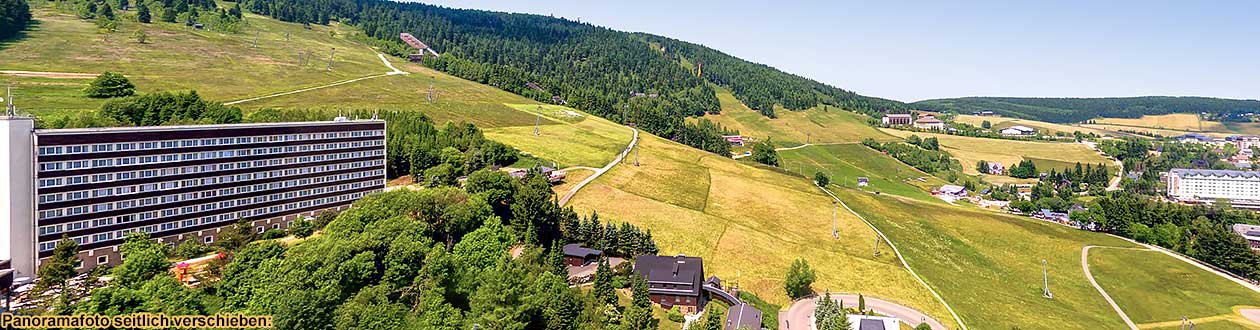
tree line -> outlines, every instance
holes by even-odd
[[[939,150],[932,150],[926,149],[918,145],[895,141],[882,143],[870,138],[862,140],[863,145],[885,153],[902,162],[925,172],[932,173],[936,173],[956,171],[961,171],[962,167],[957,160],[952,158],[947,152]],[[935,144],[919,142],[923,144],[931,146]],[[934,137],[929,139],[935,141]]]
[[[0,0],[0,40],[8,39],[17,35],[17,33],[23,30],[31,19],[31,14],[29,6],[26,0]]]
[[[1004,116],[1060,123],[1082,122],[1100,117],[1117,118],[1136,118],[1146,115],[1154,115],[1176,113],[1208,113],[1222,119],[1236,118],[1236,114],[1260,112],[1260,101],[1199,97],[1146,96],[1140,97],[1106,98],[1028,98],[1006,97],[973,97],[927,100],[910,104],[917,109],[938,112],[971,113],[975,111],[991,111]]]

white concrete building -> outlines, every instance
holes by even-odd
[[[1168,172],[1167,181],[1167,194],[1170,198],[1182,201],[1211,201],[1217,199],[1226,199],[1236,201],[1260,201],[1260,172],[1250,171],[1223,170],[1173,169]]]
[[[1004,136],[1021,136],[1032,135],[1036,133],[1035,129],[1029,127],[1016,125],[1018,126],[1007,127],[1009,128],[1000,129],[999,133]]]
[[[33,277],[40,261],[49,257],[63,236],[79,245],[77,270],[86,271],[98,265],[116,265],[122,261],[118,249],[129,233],[143,232],[159,242],[173,244],[190,238],[212,244],[221,228],[247,220],[259,234],[267,230],[287,228],[298,218],[312,217],[326,210],[342,210],[360,197],[385,188],[385,121],[376,120],[347,120],[312,122],[69,129],[36,129],[31,117],[0,116],[0,219],[0,261],[9,260],[16,277]]]

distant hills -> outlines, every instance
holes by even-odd
[[[1174,113],[1192,113],[1231,114],[1251,112],[1260,113],[1260,101],[1198,97],[1144,96],[1140,97],[1097,98],[1030,98],[1008,97],[970,97],[927,100],[911,103],[910,107],[922,110],[942,112],[948,111],[967,114],[977,111],[992,111],[1003,116],[1061,123],[1080,122],[1100,117],[1119,118],[1136,118],[1145,115],[1154,115]]]

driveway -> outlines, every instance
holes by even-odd
[[[928,323],[933,330],[949,330],[943,324],[927,315],[912,308],[868,296],[864,296],[865,306],[868,310],[872,310],[878,314],[899,319],[912,327],[924,322]],[[786,312],[780,314],[780,329],[791,330],[812,330],[811,321],[818,297],[795,301]],[[858,300],[858,295],[837,295],[833,294],[832,298],[838,302],[842,301],[846,307],[856,307]]]

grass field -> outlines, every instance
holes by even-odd
[[[960,161],[965,173],[970,174],[978,174],[975,164],[979,161],[999,162],[1008,166],[1015,164],[1024,159],[1036,161],[1043,160],[1038,166],[1038,170],[1047,171],[1040,166],[1049,165],[1060,169],[1064,166],[1073,166],[1076,162],[1096,164],[1103,163],[1111,166],[1112,162],[1085,145],[1074,143],[1024,141],[977,138],[943,134],[913,132],[890,129],[881,129],[885,132],[904,138],[910,135],[917,135],[923,138],[936,137],[943,149],[949,152]]]
[[[650,229],[665,255],[681,253],[704,257],[706,273],[730,280],[738,279],[741,286],[774,303],[785,304],[788,300],[783,289],[783,276],[794,257],[805,257],[817,272],[818,280],[813,286],[816,291],[858,292],[899,302],[922,310],[948,322],[948,313],[898,265],[892,255],[885,253],[875,258],[876,237],[873,231],[843,209],[838,213],[839,240],[831,237],[832,207],[830,198],[814,188],[809,180],[777,170],[704,152],[649,135],[641,135],[640,167],[627,162],[614,168],[576,195],[570,204],[582,213],[597,211],[602,218],[634,223]],[[888,251],[888,246],[881,244],[880,250]]]
[[[910,265],[934,287],[972,329],[1120,329],[1125,325],[1089,283],[1080,268],[1080,250],[1084,245],[1135,246],[1123,240],[1039,221],[946,205],[925,203],[887,195],[874,195],[846,189],[834,189],[851,208],[872,222],[894,241]],[[1042,297],[1042,259],[1048,260],[1052,300]]]
[[[1089,256],[1091,271],[1099,283],[1135,323],[1144,328],[1159,322],[1180,321],[1183,316],[1193,319],[1201,319],[1195,329],[1215,329],[1256,328],[1260,326],[1245,320],[1234,311],[1235,306],[1260,306],[1260,293],[1254,292],[1223,278],[1155,251],[1145,250],[1095,249],[1090,250]]]
[[[1145,127],[1150,128],[1174,130],[1178,131],[1211,132],[1224,132],[1228,130],[1224,125],[1219,122],[1207,120],[1201,120],[1197,114],[1175,113],[1176,114],[1152,115],[1148,115],[1137,118],[1101,118],[1094,121],[1099,124],[1108,124],[1120,126]]]
[[[888,156],[859,144],[839,144],[832,145],[810,146],[798,149],[779,151],[781,161],[787,170],[812,178],[815,172],[821,171],[830,177],[833,185],[858,188],[863,190],[894,194],[931,202],[941,202],[927,192],[932,188],[946,182],[916,169]],[[868,187],[857,187],[857,177],[867,177],[870,181]],[[919,181],[922,177],[927,181]]]
[[[247,25],[238,33],[225,33],[194,30],[181,24],[165,23],[143,24],[120,18],[117,32],[103,32],[93,23],[53,9],[52,2],[37,1],[32,4],[35,23],[24,38],[0,42],[0,70],[48,71],[96,74],[106,70],[124,73],[143,93],[167,90],[197,90],[203,97],[225,101],[320,85],[389,71],[372,50],[351,40],[361,32],[338,24],[327,26],[312,25],[308,30],[298,24],[285,23],[254,15],[246,15]],[[80,92],[89,80],[34,78],[0,75],[0,84],[13,84],[16,99],[23,110],[40,115],[95,109],[103,101],[84,98]],[[147,43],[139,44],[130,35],[141,27],[149,34]],[[307,65],[297,65],[299,51],[314,54]],[[326,70],[331,48],[336,48],[332,71]],[[252,48],[255,31],[259,38],[258,48]],[[283,38],[287,31],[289,40]]]
[[[883,140],[896,139],[866,124],[866,116],[832,107],[825,111],[821,108],[815,108],[803,111],[792,111],[784,109],[776,109],[777,118],[771,119],[749,108],[736,99],[729,91],[719,87],[715,87],[722,111],[717,115],[704,116],[726,128],[738,130],[742,135],[762,140],[769,138],[778,146],[793,146],[803,144],[807,142],[816,143],[858,142],[867,137]]]
[[[1077,131],[1084,133],[1093,133],[1102,136],[1110,135],[1113,136],[1129,136],[1133,134],[1124,133],[1102,129],[1072,125],[1060,124],[1024,119],[1007,117],[964,115],[956,115],[954,120],[960,122],[969,124],[980,128],[985,120],[991,123],[991,130],[998,130],[1009,127],[1019,125],[1028,127],[1043,131],[1047,131],[1051,134],[1058,132],[1062,132],[1070,134]]]

